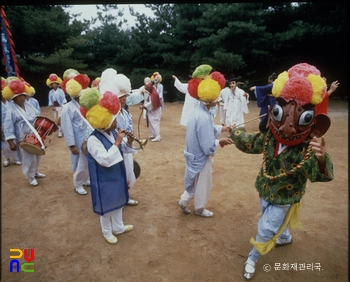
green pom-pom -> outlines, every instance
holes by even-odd
[[[209,65],[205,64],[198,66],[195,70],[192,75],[192,78],[204,78],[209,75],[209,74],[212,69],[213,68]]]
[[[82,91],[82,93],[79,99],[79,104],[84,108],[87,110],[88,110],[94,106],[94,105],[98,104],[102,96],[102,94],[96,89],[98,88],[89,88],[87,89]]]

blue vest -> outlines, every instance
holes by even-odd
[[[126,205],[129,199],[128,187],[126,177],[126,171],[124,161],[122,161],[110,167],[104,167],[98,164],[94,158],[88,153],[88,164],[90,179],[90,186],[93,211],[97,214],[102,215],[121,208]],[[94,130],[91,134],[98,138],[107,150],[113,145],[103,134],[96,130]],[[113,134],[116,138],[116,133],[114,130]]]

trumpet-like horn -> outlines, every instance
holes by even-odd
[[[131,133],[124,130],[122,132],[126,134],[126,135],[130,137],[139,144],[141,149],[143,150],[146,145],[148,141],[147,139],[141,139],[141,140],[132,135]],[[119,132],[119,127],[118,130]]]

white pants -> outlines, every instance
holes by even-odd
[[[126,227],[124,225],[122,218],[122,212],[123,208],[116,210],[106,214],[102,216],[100,216],[100,220],[103,236],[104,234],[105,238],[110,238],[112,235],[112,231],[119,232],[121,232],[125,231]]]
[[[158,109],[150,111],[149,109],[148,113],[149,127],[151,135],[156,137],[160,136],[160,123],[162,112],[162,110],[160,106]]]
[[[4,158],[5,159],[11,159],[11,157],[13,161],[21,161],[21,155],[19,149],[18,151],[14,151],[10,150],[10,149],[9,145],[7,141],[2,141],[2,155]]]
[[[30,153],[26,151],[20,147],[20,150],[22,158],[22,171],[28,180],[33,177],[35,177],[35,173],[38,172],[38,168],[40,163],[41,157],[41,155],[38,155]]]
[[[134,172],[133,158],[132,153],[124,153],[123,155],[126,171],[126,175],[127,181],[129,188],[132,188],[134,185],[136,181],[136,178]]]
[[[279,231],[280,227],[283,223],[286,215],[291,205],[275,205],[271,204],[264,200],[265,199],[260,198],[260,203],[262,215],[258,222],[258,233],[256,236],[256,242],[264,242],[268,241]],[[254,246],[248,255],[250,259],[256,262],[261,255]],[[289,239],[290,237],[288,226],[287,226],[280,236],[281,239]]]
[[[81,152],[79,154],[78,164],[73,176],[73,181],[75,188],[82,187],[84,183],[86,183],[89,179],[88,163],[87,156]]]
[[[59,107],[55,107],[55,110],[53,112],[54,117],[54,121],[57,122],[59,117],[60,117],[61,113],[61,109],[63,108]],[[62,130],[61,131],[61,126],[58,126],[58,127],[59,130],[57,131],[61,132]]]
[[[194,209],[200,213],[205,207],[208,201],[211,192],[212,186],[212,169],[213,157],[209,156],[208,160],[204,167],[197,176],[194,182],[193,190],[190,194],[185,190],[181,196],[181,200],[187,203],[193,199],[194,199]]]

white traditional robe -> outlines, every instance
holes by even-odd
[[[237,87],[236,88],[233,94],[231,90],[230,89],[231,94],[226,97],[225,96],[224,104],[225,102],[224,110],[226,107],[226,120],[225,125],[229,126],[232,125],[239,125],[238,128],[243,127],[244,127],[244,118],[243,113],[247,114],[249,112],[247,104],[249,103],[249,95],[247,98],[242,95],[246,92],[241,89]]]
[[[218,138],[221,132],[222,126],[213,124],[213,116],[209,110],[203,104],[199,104],[193,111],[188,121],[186,131],[186,147],[184,151],[184,155],[186,159],[186,169],[184,179],[184,185],[185,191],[182,197],[185,197],[186,192],[193,195],[195,208],[197,210],[204,208],[208,200],[212,186],[212,175],[211,171],[212,167],[212,158],[215,154],[217,150],[219,142]],[[205,181],[202,180],[204,176]],[[201,174],[206,174],[201,176]]]
[[[5,140],[15,139],[18,145],[20,141],[25,140],[26,133],[27,134],[33,133],[30,128],[23,118],[22,115],[27,119],[30,124],[33,125],[36,117],[39,115],[39,111],[35,108],[26,100],[24,103],[25,110],[24,110],[16,104],[14,103],[7,110],[4,124],[4,130]],[[41,159],[41,155],[34,154],[30,153],[19,147],[22,158],[22,171],[28,180],[33,177],[34,177],[36,172],[38,172],[38,168]],[[19,110],[23,114],[21,115],[18,111]]]
[[[80,105],[76,100],[72,99],[71,101],[63,106],[61,116],[61,125],[66,145],[68,147],[75,145],[79,151],[79,155],[73,155],[71,151],[70,153],[72,170],[75,172],[73,176],[73,183],[76,188],[81,187],[89,179],[87,158],[82,151],[82,145],[87,139],[89,135],[93,129],[89,127],[87,122],[84,118],[80,113]]]
[[[2,141],[1,143],[2,157],[3,155],[4,159],[8,159],[12,158],[13,161],[21,161],[21,157],[20,150],[16,151],[11,151],[9,145],[7,141],[5,140],[6,141]],[[7,110],[14,104],[12,103],[14,102],[5,100],[5,102],[2,102],[1,113],[1,118],[2,134],[4,134],[4,124]],[[16,143],[16,139],[14,142]]]
[[[126,169],[126,173],[128,185],[131,189],[133,187],[136,181],[136,178],[134,172],[133,158],[133,154],[137,154],[137,150],[132,149],[132,153],[124,153],[124,161]],[[117,116],[117,128],[124,129],[128,131],[134,132],[132,119],[129,113],[123,108],[122,108],[120,112]],[[126,135],[123,139],[123,143],[127,146],[128,138]]]
[[[188,91],[188,83],[181,83],[178,78],[175,78],[174,85],[177,89],[181,93],[185,94],[185,98],[183,107],[180,121],[180,125],[186,126],[189,117],[194,108],[199,104],[199,101],[191,96]]]
[[[155,108],[153,106],[150,97],[148,97],[148,101],[147,102],[144,106],[147,110],[147,114],[149,123],[149,127],[151,135],[155,137],[160,137],[160,122],[162,113],[162,109],[161,107]]]

